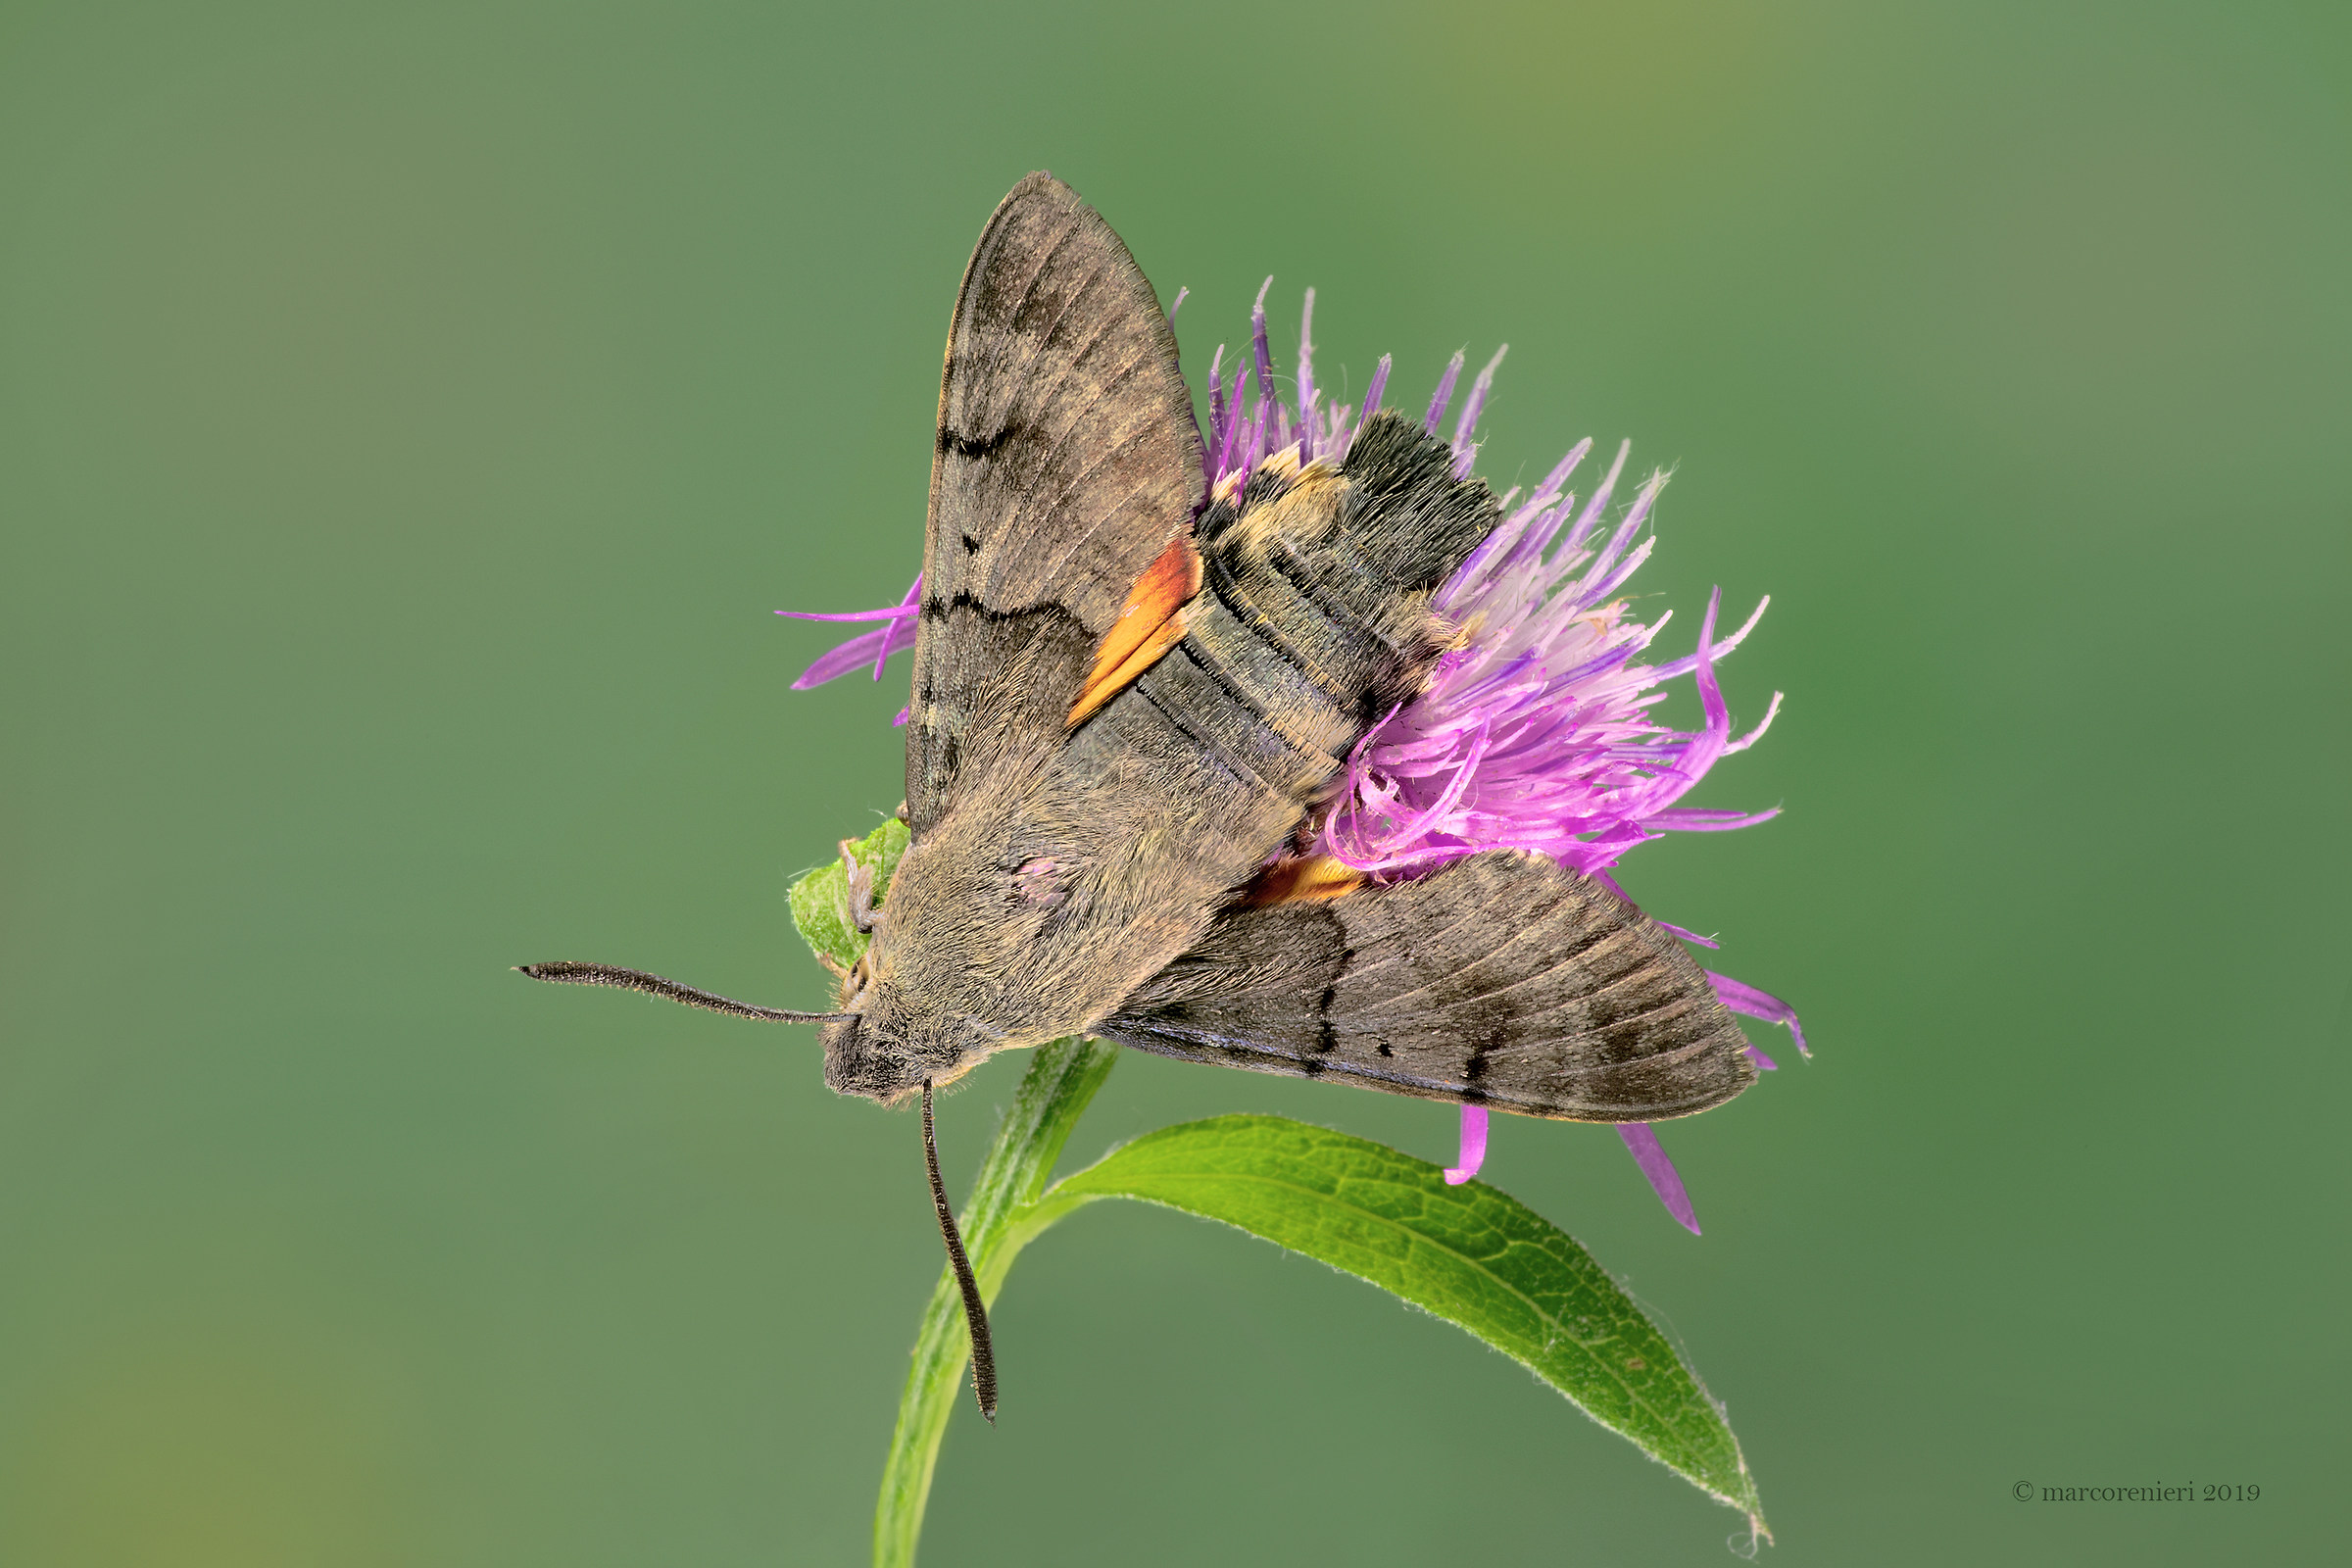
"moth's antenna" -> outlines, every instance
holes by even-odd
[[[982,1414],[993,1427],[997,1403],[996,1377],[988,1320],[976,1279],[957,1229],[941,1179],[933,1128],[932,1084],[927,1078],[922,1085],[922,1130],[928,1176],[940,1228],[960,1291],[970,1337],[975,1395]]]
[[[734,1001],[645,972],[601,964],[560,961],[515,966],[516,971],[536,980],[629,989],[708,1010],[750,1019],[795,1023],[825,1023],[852,1017],[851,1013],[795,1011],[762,1007]]]

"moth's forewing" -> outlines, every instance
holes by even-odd
[[[1135,580],[1190,527],[1203,496],[1202,451],[1165,315],[1121,240],[1070,188],[1041,172],[1015,186],[988,221],[967,267],[952,319],[940,401],[906,745],[906,816],[915,839],[900,870],[854,1006],[861,1018],[827,1030],[827,1080],[844,1091],[895,1099],[928,1076],[945,1081],[1022,1030],[1001,999],[1006,959],[1038,913],[1057,906],[1074,846],[1048,832],[1040,849],[1010,860],[1038,784],[1063,750],[1069,711]]]
[[[1676,937],[1594,882],[1538,855],[1491,850],[1402,884],[1227,911],[1198,946],[1145,985],[1100,1030],[1108,1039],[1162,1054],[1294,1076],[1321,1077],[1409,1096],[1476,1103],[1533,1116],[1610,1122],[1662,1119],[1706,1109],[1735,1096],[1755,1079],[1740,1031]]]
[[[1041,172],[1015,186],[989,220],[968,264],[952,321],[939,410],[906,750],[906,799],[911,828],[919,841],[966,792],[1002,785],[1004,769],[1032,765],[1060,747],[1064,718],[1136,578],[1190,525],[1203,496],[1202,451],[1168,319],[1119,236],[1068,187]]]

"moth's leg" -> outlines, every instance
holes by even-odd
[[[853,923],[860,933],[870,935],[878,923],[880,915],[872,908],[872,869],[860,863],[855,856],[856,841],[846,839],[840,842],[840,849],[845,869]]]
[[[894,816],[903,824],[910,823],[910,819],[908,803],[903,800],[899,805]]]

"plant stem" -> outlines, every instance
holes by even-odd
[[[1068,1039],[1038,1047],[959,1218],[959,1227],[985,1300],[993,1302],[1019,1250],[1043,1228],[1024,1223],[1071,1131],[1115,1062],[1118,1049],[1103,1042]],[[962,1375],[969,1357],[969,1340],[954,1270],[945,1268],[923,1316],[885,1466],[875,1518],[874,1560],[878,1568],[912,1568],[938,1451],[951,1412],[965,1396]]]

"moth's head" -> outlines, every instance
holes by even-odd
[[[886,1034],[859,1014],[823,1027],[824,1079],[835,1092],[891,1103],[919,1089],[927,1077],[903,1039]]]
[[[824,1074],[829,1088],[890,1105],[917,1093],[926,1082],[943,1088],[980,1063],[1000,1042],[970,1019],[941,1016],[915,1005],[916,996],[875,972],[871,948],[845,983],[844,1006],[849,1015],[823,1027]]]
[[[1003,826],[995,820],[958,820],[908,849],[896,869],[869,944],[843,981],[839,1006],[851,1016],[824,1029],[826,1082],[836,1091],[889,1103],[917,1092],[925,1081],[944,1088],[998,1051],[1041,1043],[1074,1032],[1088,1020],[1065,1003],[1083,990],[1048,939],[1073,912],[1058,858],[1032,850],[1006,851]]]
[[[869,1099],[885,1104],[894,1104],[915,1094],[927,1083],[942,1089],[986,1058],[987,1049],[943,1050],[897,1035],[859,1015],[824,1026],[824,1074],[828,1086],[838,1093]]]

